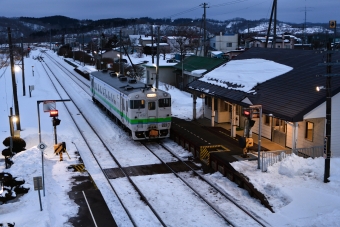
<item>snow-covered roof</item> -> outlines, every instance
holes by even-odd
[[[221,51],[211,51],[212,54],[215,55],[223,54],[223,52]]]
[[[205,69],[200,69],[196,70],[193,70],[191,73],[191,75],[197,77],[201,77],[203,74],[204,73],[208,70]]]
[[[223,65],[204,75],[204,77],[198,80],[223,87],[242,91],[246,92],[250,92],[252,88],[258,84],[258,83],[262,83],[273,78],[286,73],[292,70],[292,67],[277,63],[276,62],[263,59],[248,59],[244,60],[233,60]]]

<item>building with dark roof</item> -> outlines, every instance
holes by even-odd
[[[279,49],[266,48],[252,48],[237,56],[234,60],[213,70],[202,77],[188,84],[186,90],[194,94],[194,98],[205,96],[205,104],[204,117],[213,118],[213,122],[229,122],[242,128],[243,120],[241,116],[242,107],[253,105],[261,105],[263,113],[261,135],[288,148],[297,148],[320,146],[324,143],[326,119],[326,90],[316,91],[316,86],[326,86],[327,66],[318,65],[326,62],[327,56],[325,52],[318,52],[311,50]],[[340,156],[340,128],[336,126],[340,124],[340,93],[340,76],[333,75],[331,79],[332,109],[332,131],[331,150],[334,156]],[[340,52],[333,52],[331,61],[336,63],[340,58]],[[330,68],[333,74],[340,73],[340,66],[336,64]],[[255,118],[256,122],[252,132],[258,133],[259,119]],[[255,62],[256,58],[258,63],[251,65],[250,63]]]
[[[194,56],[189,56],[174,66],[175,70],[176,80],[177,84],[175,85],[179,88],[182,89],[189,83],[202,77],[203,75],[212,70],[227,62],[227,60],[222,58],[217,58],[203,57],[192,55]]]

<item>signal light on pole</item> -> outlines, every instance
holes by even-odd
[[[52,122],[53,126],[58,126],[60,124],[61,120],[57,118],[53,117]]]
[[[58,117],[58,110],[51,110],[50,113],[50,117]]]
[[[250,110],[246,109],[244,110],[243,111],[243,115],[247,117],[250,117],[251,113]]]
[[[334,29],[336,28],[336,21],[334,20],[330,20],[329,23],[329,28]]]

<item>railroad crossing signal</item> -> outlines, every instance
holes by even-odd
[[[334,20],[330,20],[329,22],[329,26],[331,29],[335,29],[336,27],[336,21]]]
[[[49,111],[50,113],[50,117],[58,117],[58,110],[51,110]]]
[[[58,126],[60,124],[61,120],[57,118],[53,117],[52,122],[53,126]]]

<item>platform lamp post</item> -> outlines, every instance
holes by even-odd
[[[18,120],[16,121],[17,130],[21,130],[20,120],[19,107],[17,93],[17,88],[15,76],[14,64],[13,49],[11,33],[11,28],[9,27],[7,28],[8,32],[8,38],[10,57],[11,71],[12,79],[13,97],[14,100],[15,114],[16,115]]]
[[[10,109],[9,121],[10,129],[10,133],[11,137],[14,137],[15,133],[14,132],[14,122],[15,124],[17,120],[17,116],[15,115],[13,115],[12,106]]]
[[[260,162],[261,146],[261,139],[262,123],[262,105],[253,105],[249,107],[251,108],[257,111],[258,112],[253,112],[253,114],[258,114],[259,118],[259,124],[258,141],[258,169],[260,169]]]
[[[327,47],[327,62],[325,63],[319,63],[318,66],[326,66],[327,68],[327,73],[324,75],[318,75],[321,76],[325,76],[326,78],[326,87],[322,86],[316,88],[318,92],[322,89],[326,89],[326,135],[324,141],[324,152],[325,162],[324,179],[324,183],[329,183],[330,169],[331,147],[331,116],[332,108],[331,104],[332,100],[331,87],[331,77],[334,76],[340,76],[340,74],[332,74],[331,66],[339,66],[340,64],[340,63],[336,63],[332,62],[332,58],[331,56],[334,51],[331,47],[331,42],[328,42]]]

